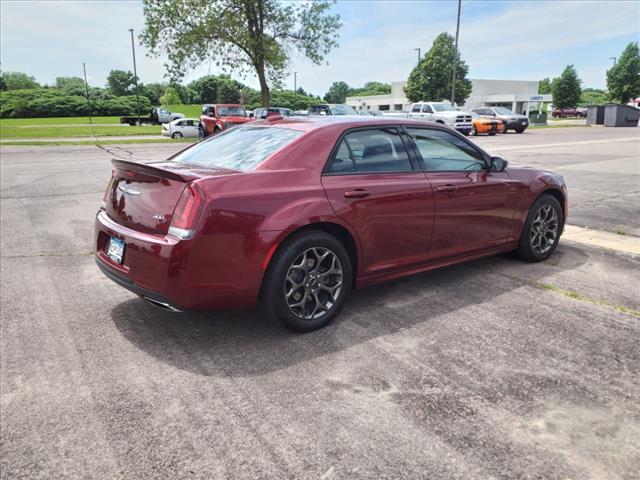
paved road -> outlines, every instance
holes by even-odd
[[[172,314],[152,308],[100,275],[91,257],[94,216],[110,171],[110,155],[150,158],[168,155],[179,146],[164,144],[109,147],[110,153],[91,147],[3,147],[0,166],[1,213],[0,458],[1,478],[247,478],[612,479],[637,479],[640,446],[640,319],[624,309],[640,310],[640,259],[563,242],[549,262],[529,265],[503,255],[356,292],[338,320],[326,329],[306,335],[292,334],[252,313]],[[544,147],[544,155],[533,157],[534,150],[506,150],[517,142],[546,144],[585,141],[574,128],[563,131],[479,140],[513,160],[531,160],[554,167],[571,165],[566,147]],[[569,178],[575,210],[580,208],[581,193],[598,186],[577,183],[594,179],[585,172]],[[620,195],[636,198],[627,173],[610,173]],[[605,144],[613,160],[628,155],[630,142],[610,142]],[[615,220],[626,226],[638,209],[638,202]],[[625,135],[615,131],[597,138],[605,140]],[[618,204],[604,202],[612,216]]]

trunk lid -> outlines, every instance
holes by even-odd
[[[165,235],[168,231],[175,208],[187,184],[205,177],[230,174],[237,172],[225,170],[208,170],[168,161],[147,164],[115,159],[111,161],[114,167],[112,178],[108,186],[105,196],[105,211],[111,219],[122,225],[140,232]]]

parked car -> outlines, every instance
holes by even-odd
[[[124,116],[120,117],[120,123],[123,124],[135,125],[139,123],[142,124],[151,124],[155,125],[167,123],[177,119],[184,118],[184,114],[172,112],[163,108],[154,108],[148,115],[136,116]]]
[[[552,111],[552,117],[557,118],[562,118],[573,117],[582,118],[586,117],[586,109],[576,108],[571,108],[557,109],[557,108]]]
[[[357,111],[358,115],[369,116],[382,116],[382,112],[381,112],[377,110],[359,110]]]
[[[479,115],[478,113],[472,112],[472,128],[469,134],[473,136],[484,133],[491,135],[504,132],[504,123],[502,120],[492,117]]]
[[[472,111],[482,116],[488,116],[497,118],[503,121],[505,126],[504,129],[505,134],[509,130],[514,130],[519,134],[524,132],[529,125],[529,119],[525,115],[517,114],[504,107],[480,107],[472,109]]]
[[[302,118],[273,119],[233,128],[190,147],[164,161],[145,163],[112,159],[113,173],[96,219],[96,262],[106,276],[155,305],[170,310],[207,310],[258,306],[293,330],[309,331],[323,326],[338,314],[353,289],[488,255],[512,251],[528,262],[548,259],[557,246],[567,214],[567,191],[563,177],[545,170],[510,166],[505,159],[494,157],[457,132],[437,123],[380,117]]]
[[[260,107],[253,110],[253,117],[256,119],[266,119],[269,114],[275,114],[279,115],[283,117],[291,116],[293,113],[291,109],[282,107]]]
[[[204,138],[210,135],[219,133],[230,127],[252,121],[253,119],[248,116],[245,110],[241,105],[235,104],[204,104],[199,123],[199,134],[200,138]]]
[[[168,136],[175,139],[194,137],[199,137],[199,119],[183,118],[162,125],[161,135]]]
[[[308,108],[308,115],[311,116],[317,115],[332,116],[352,116],[358,115],[357,111],[351,107],[343,104],[316,104],[318,105],[313,105]]]
[[[412,104],[409,113],[399,112],[385,112],[383,116],[394,116],[433,121],[442,124],[446,125],[466,135],[472,130],[472,121],[471,112],[460,111],[454,108],[452,104],[445,102],[419,102]]]

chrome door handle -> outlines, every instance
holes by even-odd
[[[364,198],[370,195],[370,193],[364,190],[360,189],[355,189],[357,190],[349,191],[345,191],[344,193],[344,197],[347,198]]]

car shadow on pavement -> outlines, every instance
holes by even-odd
[[[329,325],[321,330],[305,334],[292,333],[281,326],[265,319],[258,311],[191,313],[171,313],[152,306],[140,299],[133,299],[117,305],[110,312],[117,329],[132,343],[155,358],[181,369],[205,376],[249,376],[266,374],[419,325],[434,322],[441,316],[469,306],[489,302],[494,298],[558,272],[577,268],[587,262],[588,254],[578,248],[561,244],[555,254],[545,263],[527,264],[505,254],[415,275],[398,281],[354,291],[340,315]]]

